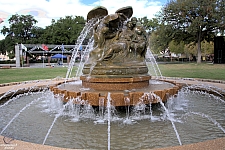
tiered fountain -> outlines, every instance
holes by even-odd
[[[93,46],[87,51],[90,51],[88,60],[85,64],[83,70],[83,75],[80,76],[81,84],[76,86],[66,85],[58,87],[51,86],[51,90],[56,94],[60,93],[65,95],[65,101],[70,99],[79,97],[83,100],[88,100],[88,103],[93,106],[98,106],[101,99],[104,99],[104,104],[106,105],[107,96],[110,91],[113,106],[123,106],[127,105],[126,100],[130,101],[129,105],[135,105],[140,102],[145,104],[154,103],[158,103],[160,100],[153,95],[159,96],[162,101],[166,101],[169,95],[171,96],[177,93],[177,92],[181,86],[179,85],[166,84],[160,85],[153,85],[149,84],[151,77],[148,72],[148,67],[145,60],[147,49],[148,51],[148,38],[144,27],[139,23],[135,17],[131,18],[133,11],[132,7],[125,7],[118,10],[113,14],[108,15],[107,10],[103,7],[97,7],[89,12],[87,17],[89,22],[91,22],[93,28],[91,30],[94,41]]]

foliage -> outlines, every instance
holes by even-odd
[[[42,37],[43,41],[43,43],[50,44],[60,44],[71,45],[75,44],[78,37],[85,24],[85,21],[83,17],[79,16],[75,16],[75,18],[72,16],[66,16],[65,18],[61,18],[57,21],[53,19],[52,20],[52,24],[49,26],[47,26]]]
[[[198,44],[197,46],[198,58],[198,62],[201,62],[201,42],[205,40],[208,41],[212,41],[214,36],[216,33],[224,31],[225,27],[224,22],[225,9],[224,11],[225,2],[222,0],[172,0],[163,8],[161,14],[159,15],[164,24],[170,27],[171,30],[165,30],[169,33],[165,33],[171,35],[173,40],[180,41],[185,41],[189,43],[193,42]]]
[[[1,33],[2,33],[8,37],[15,39],[15,42],[20,43],[26,43],[31,37],[35,36],[31,31],[34,26],[38,21],[34,19],[35,18],[31,15],[21,15],[15,14],[10,17],[9,20],[10,27],[8,28],[5,26],[3,26],[3,30],[2,28]]]
[[[214,52],[214,43],[212,42],[202,41],[201,44],[202,48],[201,46],[202,52],[202,56],[207,56],[205,55],[213,54]],[[186,44],[184,47],[184,52],[188,54],[198,55],[197,54],[196,52],[197,46],[193,41],[192,43]]]
[[[40,27],[34,25],[38,22],[30,15],[20,15],[16,14],[9,18],[9,24],[10,24],[9,28],[3,26],[3,29],[1,31],[2,34],[6,35],[6,38],[0,41],[0,53],[6,54],[6,50],[8,52],[10,59],[14,58],[15,54],[14,49],[16,43],[31,44],[43,44],[41,43],[50,44],[63,44],[74,45],[80,33],[84,26],[85,22],[84,18],[79,16],[74,17],[70,16],[66,16],[65,18],[61,18],[57,21],[53,19],[52,24],[44,29]]]
[[[0,41],[0,52],[5,55],[8,51],[8,55],[10,59],[13,59],[15,54],[14,50],[15,44],[16,43],[14,38],[8,37],[6,37],[6,38]]]
[[[44,29],[40,27],[34,26],[31,30],[31,31],[33,35],[26,43],[27,44],[38,44],[43,43],[43,39],[42,35],[43,35],[45,30]]]
[[[36,31],[37,27],[33,26],[37,23],[37,20],[34,19],[32,15],[21,15],[15,14],[10,17],[8,21],[9,21],[10,27],[8,28],[5,26],[3,26],[3,28],[1,31],[2,34],[7,36],[6,37],[6,38],[0,41],[0,52],[3,52],[1,53],[6,54],[6,50],[9,54],[9,57],[12,59],[14,56],[15,55],[14,48],[17,42],[18,43],[30,43],[27,41],[30,41],[34,39],[37,39],[38,36],[35,31]]]
[[[215,34],[219,33],[223,34],[225,26],[224,21],[225,10],[223,6],[225,2],[221,0],[171,0],[163,7],[162,11],[158,14],[158,18],[147,19],[147,17],[139,18],[138,19],[144,26],[150,38],[150,47],[153,52],[157,53],[168,48],[175,53],[197,54],[199,53],[204,55],[213,53],[213,45],[212,41]],[[85,24],[84,18],[80,16],[67,16],[58,20],[52,19],[52,24],[43,29],[34,25],[38,22],[30,15],[21,15],[16,14],[9,19],[10,25],[9,29],[5,27],[0,31],[7,37],[0,41],[0,53],[6,54],[6,50],[12,59],[14,56],[14,47],[16,43],[31,44],[39,44],[43,43],[48,44],[62,44],[69,45],[75,44],[78,37]],[[202,49],[197,53],[199,47]]]
[[[160,25],[159,25],[157,30],[153,32],[152,33],[150,39],[150,47],[153,52],[154,50],[154,53],[158,53],[168,48],[169,43],[172,41],[172,35],[167,32],[169,34],[165,34],[166,31],[169,30],[168,26],[162,24]]]
[[[184,51],[184,42],[183,41],[179,42],[177,42],[173,40],[169,43],[169,49],[171,53],[180,54],[182,54]]]
[[[150,35],[159,28],[159,20],[157,18],[153,18],[149,20],[149,19],[146,18],[148,17],[142,17],[144,18],[140,18],[138,19],[144,27],[148,33]]]
[[[204,41],[201,43],[202,47],[202,53],[204,56],[208,54],[213,54],[214,52],[214,43],[210,41],[211,42]]]

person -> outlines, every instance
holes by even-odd
[[[102,57],[103,53],[103,51],[106,39],[107,34],[109,31],[110,30],[108,26],[109,20],[105,18],[104,17],[101,21],[96,23],[93,28],[94,42],[94,48],[90,53],[90,59],[88,60],[89,62],[90,63],[97,61]]]
[[[134,30],[134,28],[135,28],[138,21],[136,17],[132,17],[131,19],[132,25],[132,30]]]
[[[146,37],[144,33],[145,30],[143,28],[141,24],[136,24],[136,28],[135,26],[134,30],[136,34],[136,35],[133,41],[134,42],[134,46],[133,49],[136,56],[136,58],[140,58],[145,56],[146,51],[147,41]]]
[[[90,56],[89,62],[90,64],[97,61],[98,62],[103,61],[101,60],[106,60],[106,57],[110,57],[112,53],[112,50],[108,50],[110,49],[107,47],[111,47],[111,44],[117,39],[120,32],[121,32],[121,28],[120,24],[125,20],[124,15],[120,13],[114,13],[116,14],[111,14],[104,17],[100,22],[95,25],[94,26],[93,30],[94,38],[94,48],[91,52],[89,56]]]
[[[133,25],[133,29],[132,29],[135,33],[135,29],[138,25],[138,29],[141,25],[142,31],[142,33],[145,37],[147,41],[147,46],[148,44],[148,37],[147,33],[142,24],[138,21],[136,17],[132,17],[131,20],[131,21]]]
[[[126,24],[126,29],[122,30],[124,31],[120,33],[119,38],[119,39],[128,41],[132,41],[132,40],[134,37],[134,32],[132,31],[133,27],[133,25],[131,21],[128,21]]]
[[[132,30],[133,26],[131,21],[128,21],[126,25],[126,28],[119,32],[118,33],[113,40],[113,42],[106,51],[102,59],[103,60],[112,60],[119,53],[123,54],[122,55],[118,57],[120,58],[125,57],[128,53],[130,49],[132,42],[134,38],[134,32]]]

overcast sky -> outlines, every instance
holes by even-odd
[[[29,14],[34,16],[34,18],[39,22],[35,25],[37,26],[45,28],[45,26],[51,25],[51,20],[60,18],[60,17],[64,18],[66,16],[82,16],[86,19],[88,12],[92,9],[97,6],[103,6],[107,8],[109,14],[113,13],[120,8],[128,6],[133,6],[133,16],[140,18],[147,16],[148,20],[149,19],[153,18],[156,12],[160,11],[161,7],[166,4],[168,0],[98,0],[100,1],[94,0],[0,0],[0,17],[5,21],[0,24],[0,30],[5,26],[9,27],[8,20],[11,16],[17,14],[21,15],[25,15]],[[5,38],[0,33],[0,40]]]

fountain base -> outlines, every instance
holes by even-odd
[[[92,77],[88,78],[87,76],[82,76],[78,83],[82,81],[81,83],[76,85],[72,84],[71,85],[67,84],[62,84],[58,86],[50,86],[51,91],[55,94],[60,94],[64,96],[63,102],[66,102],[72,98],[76,99],[73,103],[79,103],[84,100],[89,104],[93,106],[99,106],[100,100],[106,107],[108,92],[112,100],[112,106],[119,106],[136,105],[140,103],[144,104],[157,103],[161,101],[165,102],[169,97],[178,93],[178,90],[183,86],[172,82],[170,83],[162,81],[162,84],[151,86],[153,85],[149,84],[151,76],[147,76],[128,78],[104,78],[104,80],[100,78]]]
[[[86,76],[81,76],[80,78],[82,81],[82,85],[86,88],[90,88],[96,90],[106,90],[110,91],[121,90],[127,90],[143,88],[149,86],[149,81],[151,78],[152,77],[147,75],[145,76],[141,76],[135,77],[137,76],[131,77],[118,77],[118,75],[115,79],[115,77],[103,77],[103,78],[100,76],[90,76],[92,77]]]

